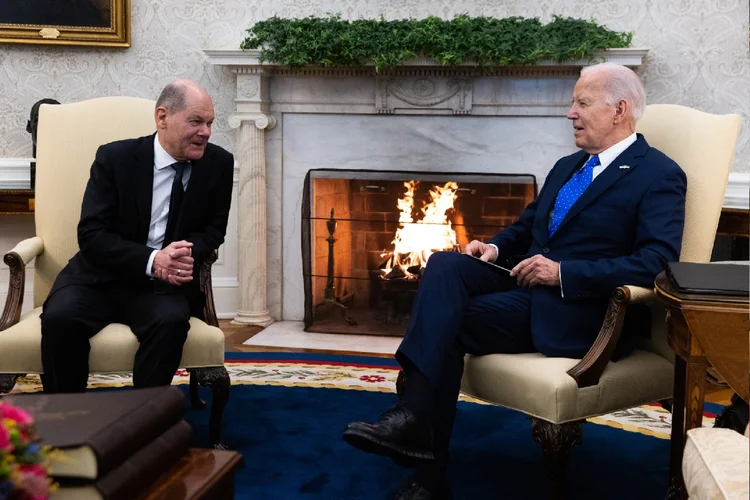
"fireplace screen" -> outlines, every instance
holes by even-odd
[[[431,253],[443,250],[459,250],[473,239],[487,241],[501,229],[513,223],[536,194],[537,185],[534,175],[482,174],[454,174],[322,169],[308,171],[305,182],[302,211],[302,242],[305,301],[305,330],[314,332],[391,335],[404,335],[422,271]]]

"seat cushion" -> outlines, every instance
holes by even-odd
[[[684,480],[689,498],[697,500],[719,499],[746,500],[750,497],[750,481],[748,477],[748,468],[750,464],[750,455],[748,438],[733,430],[722,428],[699,428],[688,431],[682,466]]]
[[[495,354],[483,356],[467,356],[461,391],[473,397],[523,412],[553,423],[562,423],[591,417],[670,397],[672,393],[673,365],[658,354],[642,350],[635,350],[631,355],[617,362],[609,362],[598,385],[580,389],[567,371],[580,361],[568,358],[548,358],[538,353],[520,354]]]
[[[41,306],[23,317],[19,323],[0,333],[0,350],[3,354],[0,358],[0,373],[41,373]],[[127,326],[115,323],[107,326],[90,340],[91,345],[89,372],[97,373],[127,372],[132,371],[135,354],[139,344],[137,339]],[[209,325],[196,318],[191,318],[187,341],[184,346],[180,368],[193,368],[215,366],[224,366],[224,334],[220,329]]]

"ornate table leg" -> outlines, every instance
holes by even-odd
[[[15,385],[17,379],[23,377],[25,374],[0,374],[0,394],[8,393],[12,390]]]
[[[210,387],[212,391],[212,398],[209,422],[209,431],[211,442],[215,449],[220,450],[225,450],[229,448],[221,442],[221,424],[224,409],[228,401],[231,383],[229,375],[225,367],[219,367],[197,368],[191,370],[191,379],[193,374],[195,374],[198,385]],[[193,399],[193,389],[191,383],[191,400],[194,405],[197,398]]]

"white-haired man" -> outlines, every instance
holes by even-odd
[[[446,479],[449,446],[465,353],[477,354],[539,352],[547,356],[581,358],[590,349],[600,328],[611,292],[621,284],[649,286],[667,262],[679,259],[684,222],[686,176],[676,163],[648,144],[643,136],[635,134],[635,125],[645,108],[645,92],[638,76],[627,67],[606,63],[584,69],[574,89],[568,117],[572,122],[578,152],[559,160],[550,172],[538,197],[526,207],[519,220],[486,243],[472,240],[463,251],[486,261],[497,261],[513,268],[510,275],[499,273],[486,264],[457,253],[443,252],[432,255],[422,278],[407,333],[396,354],[407,376],[402,400],[372,424],[353,422],[344,430],[344,439],[355,447],[392,458],[403,465],[415,465],[418,471],[395,496],[400,499],[449,498],[451,492]],[[624,331],[614,357],[627,355],[636,340]]]

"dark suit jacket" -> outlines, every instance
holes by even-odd
[[[531,317],[532,338],[537,349],[546,356],[582,357],[593,343],[602,324],[609,297],[617,286],[628,284],[651,288],[657,274],[664,270],[666,262],[678,260],[682,241],[687,180],[681,168],[663,153],[649,146],[640,133],[636,141],[599,174],[571,208],[556,233],[550,238],[548,229],[549,217],[559,191],[576,170],[584,164],[589,155],[582,151],[559,160],[550,172],[538,197],[524,211],[517,222],[497,235],[490,242],[498,246],[500,259],[520,254],[530,256],[541,254],[552,260],[560,262],[563,298],[559,287],[539,286],[532,288]],[[635,340],[625,332],[617,351],[622,354],[632,349]]]
[[[114,142],[101,146],[97,151],[83,199],[78,232],[79,251],[58,275],[50,295],[63,287],[75,284],[129,283],[134,285],[147,283],[150,279],[146,274],[146,266],[153,249],[146,246],[150,222],[153,189],[154,135]],[[185,294],[190,301],[192,314],[200,317],[205,298],[199,289],[199,268],[209,254],[223,243],[230,209],[233,179],[233,156],[218,146],[208,144],[203,158],[192,162],[190,178],[175,231],[175,240],[186,240],[193,243],[192,253],[195,263],[192,282],[178,287],[168,287],[172,292]]]

